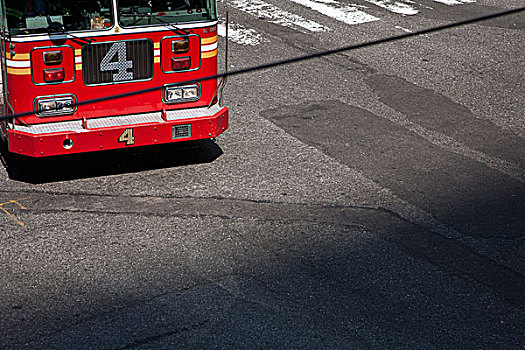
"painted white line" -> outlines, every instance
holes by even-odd
[[[434,0],[434,2],[441,3],[447,5],[460,5],[466,3],[473,3],[477,1],[475,0]]]
[[[364,0],[366,1],[380,7],[392,12],[399,14],[406,15],[414,15],[420,12],[406,2],[409,1],[401,2],[403,1],[385,0]],[[414,3],[411,0],[410,3]]]
[[[395,26],[396,29],[399,29],[403,31],[408,33],[412,33],[412,31],[408,29],[404,28],[400,26]]]
[[[361,10],[356,6],[343,4],[335,0],[289,0],[291,1],[307,7],[324,15],[330,17],[347,24],[352,25],[376,21],[380,19]]]
[[[253,29],[246,28],[238,24],[230,23],[229,26],[229,40],[238,44],[243,45],[250,46],[254,46],[259,45],[262,41],[262,36],[257,32]],[[224,23],[219,23],[217,32],[219,36],[224,37],[226,36],[226,27]]]
[[[257,17],[285,27],[299,27],[314,32],[328,31],[328,28],[316,22],[304,18],[281,9],[273,5],[260,0],[232,0],[230,3],[240,10]]]

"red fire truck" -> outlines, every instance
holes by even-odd
[[[217,74],[217,0],[1,0],[2,25],[1,42],[1,59],[3,94],[3,115],[14,116],[0,121],[0,136],[7,143],[9,152],[35,157],[41,157],[209,138],[214,138],[228,129],[228,108],[220,106],[217,79],[200,80]],[[104,98],[120,94],[126,96],[105,101]],[[99,102],[85,104],[90,99]]]

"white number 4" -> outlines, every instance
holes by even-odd
[[[113,74],[113,81],[124,81],[133,80],[133,72],[128,72],[128,69],[133,69],[133,61],[127,59],[126,42],[115,42],[111,47],[100,63],[100,72],[109,71],[119,71]],[[117,56],[117,60],[113,62],[114,56]]]

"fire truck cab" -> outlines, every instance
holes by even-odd
[[[3,97],[2,114],[8,117],[0,120],[0,137],[7,143],[9,152],[35,157],[40,157],[211,138],[215,138],[228,128],[228,109],[219,104],[219,85],[216,79],[201,80],[217,74],[217,0],[1,0],[0,15],[2,20],[1,45],[1,62]],[[124,95],[117,98],[110,98],[115,95]]]

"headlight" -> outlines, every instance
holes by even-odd
[[[191,85],[181,86],[172,86],[166,87],[165,92],[165,103],[175,103],[195,101],[200,98],[200,88],[196,83]]]
[[[40,100],[38,103],[38,112],[41,113],[54,113],[56,110],[56,101],[53,99],[49,99],[47,100]]]
[[[75,99],[72,97],[64,97],[54,97],[38,98],[36,102],[36,114],[42,116],[48,116],[57,115],[70,114],[74,113],[76,109],[75,104]]]
[[[179,101],[183,99],[183,92],[182,88],[167,88],[166,91],[166,99],[169,101]]]
[[[197,86],[193,86],[195,87],[188,87],[183,89],[183,99],[197,99],[199,94],[199,90]]]
[[[74,102],[72,98],[58,98],[60,99],[56,99],[56,108],[57,112],[62,113],[70,113],[74,112],[75,107],[74,106]]]

